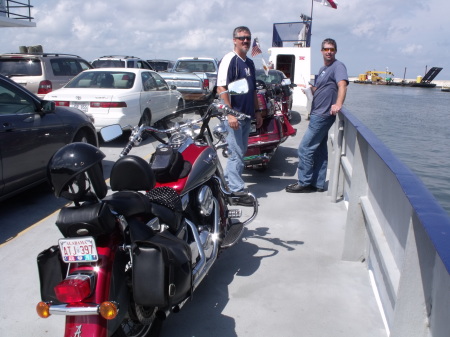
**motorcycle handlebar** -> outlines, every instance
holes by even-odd
[[[130,140],[122,151],[120,155],[120,157],[126,156],[130,152],[134,145],[134,141]]]
[[[251,118],[250,116],[239,112],[233,109],[222,103],[213,103],[217,108],[218,109],[223,111],[227,114],[230,114],[237,118],[239,120],[243,120],[247,118]]]
[[[166,129],[159,129],[154,127],[141,125],[139,128],[135,128],[130,137],[129,141],[122,151],[120,156],[126,156],[131,150],[135,144],[139,144],[142,139],[141,136],[144,132],[155,133],[171,134],[179,131],[182,127],[191,126],[202,123],[206,118],[207,114],[198,120],[188,121],[182,124],[181,125],[177,124],[173,127]],[[251,118],[250,116],[239,112],[234,110],[223,103],[213,102],[208,109],[209,112],[213,108],[215,108],[224,115],[230,114],[234,116],[239,120],[243,120],[247,118]]]

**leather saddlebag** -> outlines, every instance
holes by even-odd
[[[93,204],[83,204],[82,206],[68,207],[62,208],[56,221],[57,226],[64,237],[97,236],[112,233],[115,227],[115,218],[108,205],[101,203],[97,203]]]
[[[153,307],[157,307],[162,308],[176,305],[191,295],[192,281],[191,252],[188,244],[184,241],[179,239],[167,231],[165,231],[157,234],[147,241],[136,241],[133,245],[133,293],[136,304]]]
[[[68,264],[63,262],[61,256],[59,246],[55,245],[45,250],[38,254],[37,259],[38,269],[40,281],[41,300],[47,302],[60,303],[57,299],[55,294],[54,287],[62,281],[65,277],[67,272]]]

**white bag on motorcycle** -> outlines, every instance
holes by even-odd
[[[191,253],[189,245],[184,241],[176,237],[169,232],[165,231],[157,234],[148,241],[136,241],[133,245],[133,295],[136,303],[140,305],[161,307],[173,306],[181,302],[191,294],[192,286]]]

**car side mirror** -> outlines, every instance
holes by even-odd
[[[288,78],[286,78],[282,80],[281,84],[284,85],[291,85],[291,80]]]
[[[41,108],[44,113],[51,113],[55,112],[56,108],[55,102],[54,101],[50,101],[45,100],[41,101]]]
[[[177,89],[176,85],[170,85],[170,89],[172,90],[176,90]]]

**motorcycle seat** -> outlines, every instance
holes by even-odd
[[[150,200],[143,194],[139,192],[135,191],[119,191],[104,198],[103,201],[112,207],[113,210],[122,215],[128,217],[143,214],[150,214],[152,210],[152,204]]]
[[[111,172],[110,181],[111,189],[114,191],[147,191],[153,188],[156,182],[154,173],[150,166],[143,158],[132,155],[128,155],[120,158],[113,166]]]

